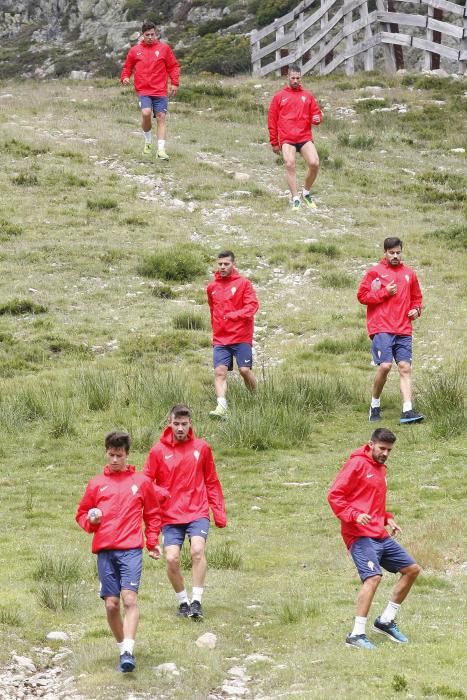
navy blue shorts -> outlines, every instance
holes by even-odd
[[[152,108],[154,116],[159,112],[164,112],[165,114],[168,110],[168,98],[165,96],[143,96],[139,96],[139,100],[138,102],[140,109],[147,108]]]
[[[102,599],[108,596],[119,597],[122,589],[138,592],[142,571],[142,549],[129,549],[127,550],[103,550],[97,553],[97,560],[98,572],[100,583],[100,590],[99,594]]]
[[[239,344],[227,345],[216,345],[213,349],[213,364],[215,368],[221,365],[226,366],[230,372],[233,368],[233,359],[235,358],[238,367],[247,367],[251,368],[253,364],[252,349],[252,345],[248,343],[237,343]]]
[[[300,152],[303,147],[306,143],[310,142],[312,141],[308,140],[304,142],[291,143],[293,142],[287,142],[286,141],[287,145],[291,145],[294,146],[297,152]]]
[[[199,536],[207,539],[210,523],[209,518],[201,518],[186,524],[168,524],[162,527],[163,541],[164,548],[172,545],[176,545],[182,548],[186,536],[188,536],[189,540],[194,536]]]
[[[404,548],[392,537],[384,538],[377,538],[361,537],[356,540],[351,547],[350,552],[362,581],[373,576],[382,575],[381,567],[392,573],[396,573],[405,568],[415,563],[414,559],[410,556]]]
[[[372,341],[371,350],[373,362],[376,366],[388,362],[392,364],[393,358],[396,363],[403,361],[410,363],[412,362],[412,336],[404,335],[397,335],[386,333],[378,333],[373,336]]]

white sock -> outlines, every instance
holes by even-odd
[[[402,411],[405,412],[412,410],[412,402],[410,401],[405,401],[404,403],[403,401],[403,406]]]
[[[145,132],[143,131],[145,142],[146,143],[152,143],[152,132],[151,130],[147,132]]]
[[[201,603],[203,592],[204,591],[203,587],[193,587],[192,592],[192,603],[195,599]]]
[[[123,646],[124,642],[123,641],[121,642],[117,642],[118,648],[119,646],[120,656],[123,652]]]
[[[165,140],[163,139],[159,139],[157,145],[159,150],[164,150],[165,146]]]
[[[221,406],[222,408],[227,409],[227,401],[225,397],[218,397],[217,400],[217,404]]]
[[[380,616],[380,621],[386,624],[390,622],[394,621],[401,605],[394,603],[390,600],[386,608]]]
[[[125,638],[122,643],[121,652],[122,653],[128,652],[129,654],[133,655],[135,640],[127,638]]]
[[[294,202],[296,201],[300,201],[300,197],[297,195],[295,196],[293,196],[293,200]]]
[[[310,190],[308,190],[304,188],[303,189],[303,194],[304,198],[305,196],[310,194]]]
[[[380,398],[376,398],[372,397],[371,402],[371,407],[373,408],[380,407]]]
[[[365,634],[365,631],[367,619],[366,617],[362,617],[356,616],[355,619],[354,626],[352,631],[351,636],[362,635],[360,634]]]
[[[181,592],[177,592],[175,593],[177,601],[179,604],[184,603],[188,603],[189,601],[186,590],[184,588]]]

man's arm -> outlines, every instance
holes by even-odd
[[[411,297],[410,302],[410,310],[408,314],[409,318],[413,320],[421,316],[422,310],[422,303],[423,299],[421,290],[417,276],[414,272],[411,283],[410,293]]]
[[[255,315],[259,308],[259,304],[256,293],[251,282],[245,279],[245,283],[242,300],[242,307],[239,309],[234,311],[230,311],[225,314],[225,319],[244,319],[251,318]]]
[[[75,519],[79,526],[87,532],[92,533],[98,529],[100,522],[95,523],[91,523],[88,514],[91,509],[97,507],[97,501],[94,487],[92,486],[92,482],[89,482],[86,488],[83,496],[79,503]]]
[[[349,460],[342,468],[338,474],[328,493],[328,501],[331,508],[337,517],[342,521],[347,523],[358,522],[359,516],[366,516],[370,518],[372,517],[354,508],[350,500],[352,491],[351,485],[355,478],[355,467]]]
[[[170,86],[170,96],[175,98],[179,85],[180,71],[180,67],[178,62],[172,49],[168,46],[167,48],[166,63],[167,70],[171,85]]]
[[[203,448],[203,472],[207,495],[208,499],[208,503],[213,515],[214,521],[217,527],[222,528],[226,526],[227,522],[224,497],[214,462],[211,448],[206,444]]]
[[[125,60],[120,77],[120,82],[124,85],[128,84],[133,71],[135,65],[135,61],[132,49],[130,49]]]
[[[322,122],[323,118],[323,114],[316,100],[312,94],[311,104],[310,105],[310,109],[311,123],[314,125],[318,125]]]
[[[280,148],[278,136],[278,126],[279,106],[279,102],[277,94],[271,101],[270,106],[268,112],[268,124],[269,138],[272,149],[276,152],[280,152]]]
[[[143,518],[145,525],[146,548],[151,552],[157,549],[160,557],[160,548],[158,548],[158,540],[161,528],[161,520],[158,497],[152,483],[148,480],[144,485]],[[159,558],[157,555],[152,558]]]
[[[382,303],[397,292],[397,288],[393,280],[391,280],[387,283],[383,283],[377,275],[371,270],[366,273],[359,286],[357,293],[357,297],[359,302],[364,305],[373,305]]]

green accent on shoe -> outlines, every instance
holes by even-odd
[[[143,149],[143,155],[152,155],[153,151],[153,146],[151,142],[146,142]]]
[[[220,418],[222,419],[227,417],[228,413],[228,409],[219,404],[215,407],[217,408],[209,412],[209,416],[215,418]]]
[[[316,209],[317,207],[310,193],[306,195],[303,195],[303,199],[307,207],[311,209]]]
[[[168,155],[165,151],[164,149],[158,149],[157,154],[156,154],[158,159],[163,160],[169,160],[169,156]]]

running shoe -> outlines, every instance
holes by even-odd
[[[193,600],[190,606],[189,618],[190,617],[194,619],[202,619],[203,617],[203,612],[202,607],[200,601],[194,600]]]
[[[366,649],[373,649],[377,647],[369,640],[365,634],[355,635],[348,634],[346,638],[346,646],[349,646]]]
[[[143,155],[152,155],[153,151],[153,146],[151,142],[146,142],[143,149]]]
[[[177,616],[179,617],[183,617],[185,618],[189,616],[190,610],[190,606],[188,602],[184,602],[179,605],[179,607],[177,611]]]
[[[120,655],[120,662],[119,667],[120,671],[124,673],[131,672],[135,669],[136,665],[135,657],[128,652],[124,652],[124,653]]]
[[[161,148],[159,148],[156,155],[158,159],[166,161],[169,160],[169,157],[165,150]]]
[[[311,209],[316,209],[317,207],[310,193],[305,195],[303,195],[303,199],[307,207]]]
[[[228,414],[228,409],[220,404],[218,404],[215,409],[209,412],[209,416],[213,418],[217,418],[222,419],[226,418]]]
[[[400,418],[400,424],[414,423],[418,423],[424,421],[424,416],[413,409],[409,411],[402,412]]]
[[[369,421],[372,422],[376,422],[381,420],[382,419],[381,412],[381,408],[379,407],[370,407],[369,414]]]
[[[394,620],[393,622],[385,623],[381,622],[379,617],[374,621],[373,630],[386,635],[392,640],[397,643],[406,644],[409,640],[405,636],[398,628]]]
[[[292,204],[292,208],[293,210],[297,210],[300,209],[301,204],[299,199],[297,198],[298,199],[293,199]]]

